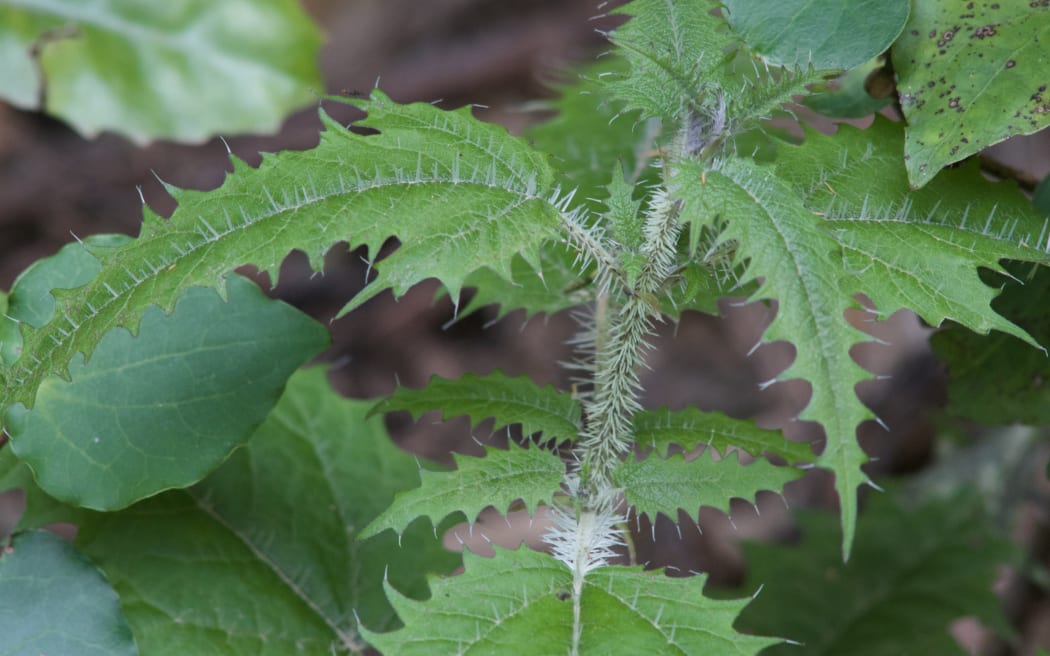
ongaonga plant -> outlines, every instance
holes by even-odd
[[[631,18],[610,35],[611,51],[558,101],[559,116],[519,139],[460,110],[394,103],[376,89],[368,99],[339,99],[367,112],[364,137],[320,112],[325,128],[316,149],[267,156],[256,170],[238,162],[222,188],[206,193],[169,188],[179,207],[167,221],[146,210],[141,234],[80,240],[25,271],[2,301],[2,388],[7,448],[0,452],[0,486],[26,489],[28,510],[0,561],[0,601],[57,585],[84,593],[51,601],[47,612],[78,612],[88,619],[58,632],[88,653],[212,653],[325,653],[377,647],[386,654],[617,653],[754,654],[782,639],[740,634],[732,624],[749,600],[715,600],[702,595],[704,576],[678,578],[612,562],[624,556],[626,508],[654,519],[776,490],[812,465],[833,471],[841,503],[842,555],[849,558],[857,519],[857,487],[868,483],[855,429],[874,415],[856,398],[855,385],[871,376],[850,357],[852,347],[871,338],[845,321],[844,311],[861,306],[876,319],[908,307],[934,327],[950,319],[979,333],[997,330],[1035,345],[1032,336],[991,309],[997,290],[981,281],[978,268],[1006,274],[1002,260],[1047,264],[1050,239],[1045,221],[1014,185],[986,181],[973,164],[936,172],[1000,139],[1046,125],[1044,105],[1018,102],[1000,117],[975,90],[1027,84],[1040,73],[990,54],[967,72],[945,60],[983,46],[982,20],[1013,40],[1050,19],[1041,7],[985,3],[960,19],[946,3],[926,3],[911,16],[906,0],[866,5],[635,0],[614,12]],[[372,261],[391,237],[400,242],[340,317],[386,289],[398,297],[420,281],[436,277],[456,304],[464,288],[477,289],[462,314],[490,304],[531,314],[575,308],[581,319],[575,390],[559,390],[497,373],[403,389],[375,405],[341,399],[328,388],[322,368],[293,372],[328,343],[321,326],[230,272],[249,264],[272,277],[289,252],[301,250],[319,272],[326,252],[341,243],[366,247]],[[821,451],[718,413],[643,409],[638,375],[654,326],[690,311],[712,312],[726,295],[779,303],[762,341],[791,341],[797,356],[776,379],[805,379],[813,393],[800,418],[821,423],[827,436]],[[539,438],[476,458],[457,455],[455,471],[420,470],[389,444],[377,414],[398,410],[489,418]],[[877,106],[847,74],[838,93],[824,88],[835,74],[863,66],[890,47],[906,123],[879,118],[866,130],[842,125],[833,137],[808,129],[801,141],[779,134],[765,122],[803,95],[816,107]],[[471,522],[489,505],[502,512],[519,502],[552,518],[547,551],[497,549],[494,559],[464,553],[462,574],[425,583],[426,572],[448,572],[454,564],[434,540],[439,523],[462,512]],[[74,547],[30,528],[61,520],[79,525]],[[23,620],[16,628],[30,645],[51,638]],[[53,581],[14,575],[64,564]],[[786,461],[740,464],[738,452]]]

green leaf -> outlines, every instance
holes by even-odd
[[[1000,259],[1050,262],[1047,223],[1012,183],[993,183],[982,177],[976,164],[943,173],[921,190],[912,191],[899,164],[903,139],[900,126],[882,118],[865,131],[843,126],[834,138],[810,131],[803,147],[781,146],[777,162],[777,173],[793,182],[808,208],[823,217],[826,228],[842,248],[842,266],[856,286],[850,292],[867,294],[883,317],[903,308],[910,308],[935,327],[950,318],[981,334],[995,329],[1035,344],[1024,330],[993,311],[989,304],[999,290],[983,283],[976,270],[980,267],[1004,273]],[[817,180],[801,178],[806,172],[820,171]]]
[[[432,376],[426,387],[420,389],[398,388],[393,395],[376,404],[372,413],[409,410],[415,420],[428,411],[441,410],[443,421],[462,415],[468,415],[473,426],[490,417],[495,419],[494,430],[512,424],[521,424],[524,436],[542,432],[546,440],[555,439],[559,442],[576,440],[581,411],[579,402],[568,393],[560,392],[550,385],[539,387],[526,376],[511,378],[497,371],[484,376],[468,374],[454,380]]]
[[[431,527],[417,521],[399,540],[392,534],[363,541],[359,532],[400,490],[418,484],[417,462],[390,442],[380,418],[367,419],[370,402],[345,400],[328,387],[323,369],[308,369],[293,376],[281,401],[249,443],[196,488],[162,494],[117,513],[98,514],[67,508],[64,519],[33,484],[24,466],[0,476],[0,483],[21,483],[27,493],[27,513],[22,525],[75,520],[79,525],[77,544],[100,565],[114,584],[143,653],[175,656],[185,654],[282,655],[296,652],[327,654],[332,649],[364,649],[356,632],[355,612],[370,625],[390,629],[399,625],[382,589],[384,578],[400,592],[419,599],[427,595],[424,572],[448,572],[460,558],[443,550]]]
[[[1032,194],[1032,202],[1036,209],[1044,216],[1050,216],[1050,175],[1047,175],[1039,182]]]
[[[705,90],[715,92],[728,86],[733,78],[724,68],[730,52],[738,42],[723,19],[710,14],[715,5],[691,0],[634,0],[611,13],[630,15],[632,19],[611,33],[610,37],[628,64],[630,72],[620,75],[610,75],[605,84],[611,95],[625,102],[626,111],[640,110],[643,118],[656,117],[684,118],[685,111],[694,106]]]
[[[892,53],[902,108],[908,123],[905,164],[911,183],[918,188],[930,181],[942,167],[978,152],[1013,135],[1034,133],[1050,124],[1050,72],[1047,67],[1045,44],[1050,35],[1050,6],[1044,2],[975,2],[972,7],[961,2],[917,2],[902,36],[894,46]]]
[[[1033,352],[1030,346],[1004,333],[979,336],[959,325],[951,325],[933,335],[930,340],[935,352],[947,364],[949,373],[947,413],[986,424],[1011,424],[1015,422],[1038,426],[1050,424],[1050,358]],[[1050,270],[1042,266],[1032,272],[1030,266],[1014,266],[1009,269],[1023,283],[1007,281],[994,304],[995,309],[1019,325],[1041,344],[1050,344],[1050,317],[1045,309],[1050,305]]]
[[[518,309],[524,309],[526,319],[538,314],[551,314],[592,301],[594,297],[594,287],[587,274],[581,274],[575,262],[577,255],[563,244],[551,242],[542,246],[539,257],[541,275],[537,275],[532,266],[520,257],[514,257],[511,266],[511,281],[487,268],[479,269],[468,275],[463,286],[475,288],[475,293],[459,312],[460,317],[466,316],[486,306],[498,306],[497,320]]]
[[[625,111],[606,86],[603,78],[624,76],[630,67],[623,57],[610,53],[601,57],[574,75],[575,83],[554,87],[561,95],[555,100],[540,105],[539,109],[557,112],[552,118],[529,128],[525,134],[537,148],[552,155],[552,165],[556,168],[564,187],[577,189],[574,201],[595,211],[602,209],[597,200],[606,196],[606,187],[614,170],[622,165],[632,177],[651,178],[650,171],[644,164],[651,158],[648,152],[659,133],[659,125],[639,120],[637,112]]]
[[[433,582],[434,593],[431,601],[419,602],[392,594],[392,602],[407,625],[400,631],[382,634],[364,630],[366,638],[385,653],[406,656],[440,654],[508,654],[526,648],[530,654],[568,654],[573,632],[572,572],[548,555],[521,548],[512,552],[497,547],[494,559],[466,553],[464,574]],[[737,634],[730,626],[747,601],[714,601],[700,595],[704,577],[674,578],[630,567],[603,567],[589,573],[583,585],[581,600],[581,622],[580,655],[665,653],[749,656],[777,640]]]
[[[883,495],[875,497],[859,522],[856,547],[849,565],[842,563],[838,549],[837,528],[832,517],[814,513],[798,514],[804,541],[795,547],[744,543],[748,564],[748,588],[763,587],[753,603],[744,610],[737,624],[743,630],[782,635],[804,644],[806,655],[823,656],[943,655],[965,653],[948,632],[949,624],[958,617],[975,616],[990,627],[1009,632],[992,585],[1001,566],[1018,561],[1018,548],[995,531],[972,495],[932,503],[910,511]],[[784,645],[764,651],[763,656],[798,654],[798,648]]]
[[[722,0],[728,11],[728,20],[733,29],[748,44],[752,51],[772,64],[790,68],[849,69],[862,64],[889,48],[903,29],[909,14],[909,0],[784,0],[777,2],[755,2],[751,0]]]
[[[383,130],[379,135],[358,136],[323,114],[326,129],[317,148],[302,152],[288,152],[265,158],[258,170],[234,161],[235,172],[219,189],[206,193],[170,189],[180,205],[169,221],[147,211],[140,237],[121,247],[89,249],[102,263],[102,270],[86,286],[54,293],[60,309],[57,318],[39,329],[23,326],[25,357],[5,376],[1,399],[31,406],[36,388],[47,376],[65,374],[67,364],[79,351],[89,358],[102,335],[118,325],[134,330],[145,309],[155,303],[168,311],[188,286],[217,286],[228,271],[245,264],[255,265],[275,279],[282,259],[293,249],[303,250],[316,270],[322,270],[324,253],[344,239],[353,247],[366,243],[373,259],[389,237],[397,237],[403,245],[382,262],[382,273],[344,309],[344,313],[389,287],[399,296],[424,278],[437,277],[456,298],[467,275],[485,266],[509,279],[513,259],[519,255],[537,269],[540,245],[559,233],[560,211],[549,202],[555,195],[553,176],[545,157],[499,127],[480,123],[465,109],[446,113],[428,104],[396,105],[377,91],[372,101],[354,100],[370,113],[362,125]]]
[[[200,0],[181,0],[145,6],[128,0],[104,0],[87,4],[76,0],[9,0],[0,7],[0,57],[5,63],[5,74],[0,80],[0,96],[21,108],[45,110],[72,124],[80,132],[91,137],[105,130],[116,131],[140,143],[160,138],[199,142],[217,133],[272,132],[291,110],[311,102],[322,85],[316,60],[322,34],[293,0],[233,0],[219,4]],[[46,107],[39,106],[46,95]]]
[[[869,338],[846,322],[842,314],[854,304],[852,282],[842,275],[835,242],[824,233],[818,217],[805,207],[799,194],[768,167],[738,159],[726,161],[719,169],[703,172],[698,164],[684,166],[679,179],[685,203],[682,212],[683,220],[695,225],[713,225],[728,222],[719,237],[720,243],[736,241],[738,262],[748,259],[742,280],[763,279],[749,300],[778,299],[779,311],[762,338],[767,341],[786,340],[795,344],[797,357],[776,379],[803,378],[812,384],[812,397],[799,417],[823,423],[828,443],[816,464],[834,470],[842,509],[844,554],[849,553],[856,513],[856,487],[867,480],[860,468],[867,458],[856,441],[856,426],[873,415],[858,399],[853,387],[868,375],[850,357],[851,346]]]
[[[654,521],[657,514],[663,514],[676,523],[679,509],[685,510],[691,516],[695,516],[701,506],[709,506],[728,513],[730,499],[735,498],[752,499],[759,490],[780,490],[788,482],[801,476],[802,471],[789,467],[776,467],[761,458],[746,467],[739,464],[739,451],[716,461],[710,451],[706,451],[694,460],[688,461],[681,455],[673,455],[665,459],[653,454],[643,460],[628,459],[620,464],[613,474],[613,483],[623,490],[627,501],[636,507],[638,514],[648,514]]]
[[[40,486],[53,496],[69,503],[95,509],[117,509],[163,490],[193,484],[218,465],[236,447],[245,442],[274,406],[288,377],[301,364],[328,344],[324,328],[288,305],[268,299],[251,281],[230,275],[225,303],[213,290],[190,288],[169,317],[157,306],[146,311],[137,337],[119,328],[102,339],[91,362],[85,365],[80,357],[71,362],[69,382],[53,376],[42,382],[32,411],[17,403],[5,415],[13,451],[34,470]]]
[[[398,494],[391,506],[363,530],[363,538],[376,535],[387,529],[394,529],[399,535],[417,517],[426,516],[436,523],[453,513],[462,512],[471,523],[485,507],[492,506],[504,513],[510,504],[520,499],[531,513],[540,502],[548,502],[556,491],[560,490],[565,467],[560,458],[550,451],[538,447],[526,448],[511,446],[509,450],[487,449],[485,459],[454,454],[457,470],[447,472],[420,470],[422,482],[420,487]]]
[[[807,107],[825,116],[839,118],[861,118],[875,113],[893,102],[892,86],[887,94],[886,88],[878,89],[880,97],[873,97],[868,90],[869,81],[874,80],[884,85],[893,85],[893,73],[886,68],[882,57],[877,57],[862,65],[847,71],[833,82],[817,85],[813,93],[802,98],[802,103]]]
[[[3,637],[0,656],[18,656],[32,654],[76,654],[80,656],[101,656],[132,655],[138,652],[116,594],[98,568],[66,541],[47,531],[28,531],[0,541],[0,633]]]
[[[117,234],[91,236],[80,242],[65,245],[54,255],[35,261],[17,277],[12,286],[4,321],[0,325],[0,355],[5,366],[12,366],[22,354],[22,339],[19,323],[27,323],[37,328],[42,327],[54,317],[56,304],[51,292],[56,289],[78,287],[88,283],[100,271],[100,263],[88,251],[86,246],[104,247],[121,245],[129,241],[130,237]]]
[[[863,481],[858,468],[865,458],[855,439],[855,426],[872,415],[856,399],[852,387],[867,375],[849,358],[849,348],[867,338],[842,319],[855,294],[866,294],[879,310],[877,316],[888,316],[902,307],[912,309],[934,326],[950,318],[982,333],[994,329],[1034,342],[1026,332],[994,312],[989,303],[997,291],[980,282],[978,267],[1001,271],[1000,258],[1047,262],[1044,222],[1014,186],[984,181],[974,168],[946,172],[925,189],[913,193],[899,165],[902,140],[899,127],[880,119],[866,132],[843,126],[834,138],[809,132],[803,145],[779,144],[775,171],[737,159],[705,174],[698,165],[684,167],[680,182],[686,202],[682,219],[703,226],[729,221],[719,240],[737,242],[737,258],[748,258],[745,280],[761,277],[763,282],[751,299],[777,298],[781,308],[763,339],[792,341],[797,347],[796,361],[778,378],[799,377],[811,381],[814,396],[800,416],[822,422],[828,435],[828,445],[816,464],[834,469],[844,510],[845,543],[848,547],[855,506],[853,487]]]
[[[706,445],[724,455],[731,446],[742,450],[753,456],[766,452],[775,454],[786,459],[788,463],[809,462],[815,459],[809,444],[788,441],[780,431],[761,429],[752,420],[736,419],[718,412],[704,412],[692,406],[678,411],[667,409],[640,412],[633,415],[632,422],[636,442],[643,447],[651,447],[666,458],[669,448],[674,443],[687,452],[691,452],[701,445]]]

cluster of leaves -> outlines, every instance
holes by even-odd
[[[1050,11],[1039,4],[933,2],[912,11],[908,2],[724,2],[636,0],[616,11],[632,17],[610,36],[614,50],[557,104],[560,115],[521,140],[460,110],[394,103],[377,90],[367,99],[342,99],[368,112],[362,136],[322,113],[324,132],[316,149],[267,156],[255,170],[238,161],[224,186],[207,193],[170,189],[179,207],[167,221],[147,210],[139,237],[100,236],[77,242],[26,270],[0,300],[0,401],[9,444],[0,454],[0,489],[23,488],[28,509],[0,557],[0,629],[19,653],[325,653],[377,647],[390,654],[505,653],[525,644],[536,653],[774,653],[781,638],[803,641],[821,653],[893,653],[898,640],[947,654],[946,624],[962,613],[1000,623],[987,592],[994,566],[1015,556],[965,501],[935,502],[918,510],[882,504],[857,527],[857,487],[867,482],[855,429],[874,417],[854,393],[866,374],[850,350],[870,338],[843,318],[864,294],[876,319],[907,307],[936,327],[949,320],[977,334],[996,330],[1012,341],[944,341],[951,366],[1000,349],[1035,346],[1046,316],[1003,295],[1003,317],[992,306],[999,277],[1025,275],[1004,260],[1047,265],[1050,236],[1043,216],[1011,184],[986,181],[974,164],[940,170],[993,142],[1047,125],[1040,70],[1023,57],[1030,36],[1050,25]],[[581,396],[497,373],[400,390],[377,404],[343,400],[328,387],[323,368],[296,370],[328,344],[323,327],[231,272],[249,264],[272,277],[291,250],[303,251],[316,271],[333,245],[363,246],[373,261],[390,237],[401,243],[340,316],[386,289],[399,296],[420,281],[436,277],[456,302],[465,286],[478,289],[464,313],[490,303],[535,315],[596,303],[593,394]],[[459,561],[438,544],[439,528],[459,515],[472,522],[488,506],[560,513],[580,539],[591,493],[606,493],[654,519],[783,488],[806,462],[833,471],[842,507],[842,537],[824,521],[805,520],[808,548],[787,568],[783,549],[755,548],[753,576],[771,589],[755,603],[702,596],[703,576],[678,578],[600,560],[567,562],[566,551],[499,550],[493,559],[464,555],[465,573],[427,586],[426,574],[449,572]],[[777,379],[804,379],[813,395],[799,417],[821,423],[828,439],[821,453],[717,412],[637,408],[634,368],[652,322],[713,309],[718,298],[734,294],[779,305],[763,341],[791,341],[797,357]],[[87,115],[62,89],[127,51],[213,80],[208,70],[178,61],[180,42],[142,38],[176,20],[7,3],[0,50],[38,49],[6,96],[31,107],[46,73],[49,109]],[[393,447],[380,422],[385,411],[432,412],[521,426],[534,442],[457,459],[454,472],[424,469]],[[808,130],[800,144],[770,133],[763,122],[818,85],[817,108],[871,106],[856,83],[826,91],[828,77],[878,68],[870,62],[889,48],[906,124],[879,118],[866,130],[843,127],[832,137]],[[287,20],[286,2],[263,3],[287,38],[316,40],[313,29]],[[86,132],[126,124],[125,82],[113,85],[111,123],[76,123]],[[228,125],[202,123],[168,133],[156,125],[130,129],[193,138]],[[37,529],[56,521],[78,525],[73,546]],[[804,574],[825,584],[811,599],[784,585]],[[605,458],[612,438],[646,456]],[[866,628],[889,622],[905,628],[880,642]],[[82,619],[54,631],[56,612]],[[54,29],[72,18],[77,34],[56,36]],[[21,617],[25,607],[46,608],[46,619]],[[301,88],[301,77],[282,71],[281,84]],[[616,436],[594,428],[606,414]],[[585,467],[561,455],[567,443]],[[744,467],[739,451],[758,458]]]

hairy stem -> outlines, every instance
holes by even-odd
[[[603,497],[604,491],[612,488],[611,475],[621,458],[632,446],[631,417],[641,408],[637,399],[639,384],[637,371],[642,359],[642,349],[647,346],[646,339],[651,333],[654,317],[660,316],[657,295],[673,271],[679,230],[678,207],[664,188],[655,193],[647,213],[642,251],[645,262],[633,288],[626,290],[626,297],[620,305],[596,316],[593,395],[587,407],[588,417],[578,455],[583,464],[581,493],[585,496]],[[609,299],[599,299],[601,304]]]

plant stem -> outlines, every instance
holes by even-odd
[[[580,491],[584,498],[584,507],[590,507],[587,498],[604,499],[613,488],[611,477],[622,456],[629,452],[633,444],[631,417],[641,408],[637,399],[639,384],[637,373],[646,339],[651,333],[653,319],[659,312],[656,295],[673,272],[679,231],[677,203],[671,200],[666,189],[655,192],[647,214],[641,253],[645,256],[645,262],[633,289],[626,290],[626,297],[619,307],[612,307],[607,298],[600,298],[595,320],[595,364],[592,399],[588,406],[588,419],[579,451],[582,478]]]

